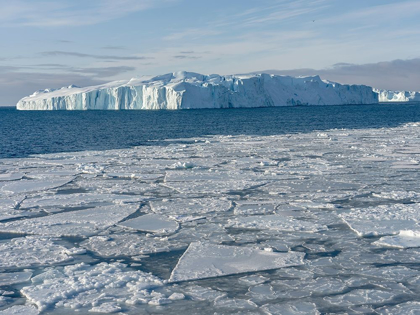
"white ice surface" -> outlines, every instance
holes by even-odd
[[[228,246],[199,242],[192,242],[185,252],[172,272],[170,279],[171,282],[185,281],[190,280],[222,276],[247,272],[274,269],[303,264],[303,258],[304,254],[295,252],[285,253],[276,253],[258,250],[246,247]]]
[[[182,71],[153,77],[146,77],[122,81],[117,81],[97,86],[82,88],[63,88],[59,90],[45,90],[41,92],[37,92],[20,100],[17,105],[18,110],[55,110],[60,109],[75,110],[98,109],[181,109],[204,108],[257,107],[303,105],[372,104],[378,102],[378,94],[374,92],[371,87],[359,85],[345,85],[321,80],[320,76],[302,77],[293,77],[263,74],[234,76],[204,75],[196,73]]]
[[[0,231],[12,233],[23,233],[54,236],[89,236],[94,235],[107,228],[117,223],[134,212],[138,209],[138,205],[112,205],[110,206],[104,206],[91,209],[67,212],[36,218],[18,221],[4,223],[0,223]]]
[[[25,282],[29,281],[31,278],[33,273],[28,271],[26,272],[22,272],[4,273],[0,273],[0,286],[9,285]]]
[[[14,306],[13,306],[4,310],[0,311],[0,315],[37,315],[40,313],[39,312],[36,307],[32,306],[20,305],[16,305]]]
[[[405,231],[400,231],[398,235],[390,236],[386,236],[379,239],[378,241],[374,242],[375,245],[388,247],[403,248],[407,248],[420,247],[420,231],[416,231],[404,230]]]
[[[63,246],[55,244],[53,239],[33,236],[27,236],[29,237],[17,238],[6,241],[1,241],[0,244],[0,268],[22,268],[26,267],[48,265],[68,261],[72,259],[71,252]]]
[[[162,286],[162,281],[158,278],[150,274],[140,271],[134,271],[126,269],[125,265],[118,263],[102,263],[92,266],[82,263],[75,265],[71,265],[64,267],[57,267],[57,272],[44,278],[43,282],[35,285],[25,287],[20,291],[30,302],[35,304],[40,311],[44,310],[49,307],[62,307],[76,309],[90,308],[93,307],[98,308],[102,306],[102,310],[110,308],[109,301],[117,301],[113,308],[117,307],[124,304],[147,303],[155,299],[150,289]]]
[[[147,214],[142,216],[141,216],[119,223],[120,226],[122,226],[137,230],[162,234],[167,234],[174,233],[179,227],[178,222],[171,220],[164,216],[155,214]]]
[[[257,215],[256,216],[240,217],[234,218],[229,220],[226,226],[227,227],[249,229],[258,229],[265,230],[265,229],[282,231],[299,232],[297,231],[310,232],[316,232],[322,229],[324,229],[327,227],[308,221],[298,220],[287,216],[281,215],[267,215],[263,216]]]
[[[420,214],[420,204],[396,204],[392,205],[380,206],[372,208],[367,208],[353,209],[349,212],[341,213],[340,216],[343,220],[353,230],[359,235],[390,235],[398,233],[403,230],[419,230],[420,228],[419,222]]]
[[[11,194],[27,193],[46,190],[59,187],[64,185],[68,183],[74,179],[72,178],[58,178],[60,179],[42,180],[25,180],[15,181],[8,184],[2,187],[1,189],[4,193]]]

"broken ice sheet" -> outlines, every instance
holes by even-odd
[[[180,199],[165,199],[153,201],[150,202],[150,205],[153,211],[154,212],[159,214],[174,215],[197,215],[210,213],[215,212],[224,212],[229,210],[232,205],[230,201],[219,198],[204,198],[184,199],[178,198]]]
[[[51,215],[43,217],[23,220],[4,223],[0,223],[0,231],[12,233],[22,233],[57,236],[89,236],[94,235],[107,228],[119,222],[134,212],[138,209],[138,205],[113,205],[109,206],[104,206],[91,209],[68,212]]]
[[[122,226],[141,231],[156,233],[161,234],[170,234],[175,232],[179,227],[178,222],[171,220],[164,216],[155,214],[147,214],[119,223],[120,226]]]
[[[373,243],[374,245],[381,246],[399,248],[407,248],[420,247],[420,231],[414,231],[406,230],[404,231],[400,231],[398,235],[390,236],[386,236],[381,238],[377,241]]]
[[[403,230],[420,230],[419,220],[420,216],[420,204],[395,204],[393,205],[381,205],[376,207],[352,209],[350,212],[344,212],[339,215],[347,225],[360,236],[379,235],[390,235],[398,233]]]
[[[15,305],[11,307],[4,310],[0,311],[0,315],[38,315],[39,313],[38,309],[34,306],[19,305]]]
[[[318,315],[321,313],[317,309],[316,305],[314,303],[297,301],[296,303],[274,304],[268,304],[261,307],[261,309],[265,314],[270,315]]]
[[[420,302],[407,302],[403,303],[393,306],[387,306],[376,310],[377,313],[383,315],[413,315],[420,314]]]
[[[176,250],[185,249],[189,244],[183,241],[169,240],[165,237],[141,235],[137,234],[111,234],[113,235],[94,236],[83,242],[79,245],[87,249],[95,252],[99,255],[105,257],[137,256],[139,255],[163,252],[167,252]]]
[[[260,203],[242,202],[238,202],[234,210],[234,214],[237,215],[252,215],[273,213],[276,209],[277,204],[271,203]]]
[[[75,178],[71,177],[67,177],[65,178],[54,179],[46,180],[48,179],[42,180],[25,180],[15,181],[5,185],[1,189],[2,191],[9,194],[13,194],[26,193],[46,190],[56,188],[64,185],[70,182]]]
[[[361,289],[357,289],[343,295],[338,295],[329,297],[325,297],[324,300],[332,304],[340,306],[349,306],[369,304],[378,304],[380,305],[390,301],[397,295],[392,292],[377,290]]]
[[[295,252],[283,253],[277,253],[258,250],[246,247],[217,245],[209,243],[197,242],[193,242],[189,246],[172,272],[170,279],[171,282],[183,281],[223,276],[233,274],[256,271],[274,269],[291,266],[301,265],[304,254]]]
[[[29,281],[32,276],[32,272],[26,271],[28,272],[22,272],[4,273],[0,273],[0,286],[10,285],[15,284],[22,283],[28,281]]]
[[[23,173],[3,173],[1,174],[0,175],[0,181],[12,181],[21,179],[24,175]]]
[[[63,307],[77,310],[94,307],[97,308],[102,306],[106,309],[110,300],[117,303],[114,307],[127,303],[132,305],[151,302],[154,298],[152,289],[163,285],[162,281],[158,278],[150,274],[140,271],[134,271],[127,269],[125,265],[118,263],[102,263],[92,266],[82,263],[75,265],[71,265],[64,267],[57,267],[56,272],[51,274],[51,277],[45,277],[41,283],[22,288],[21,293],[27,298],[29,302],[34,303],[40,311],[50,308],[58,308]]]
[[[44,265],[49,265],[62,262],[67,261],[72,259],[71,252],[66,248],[60,245],[54,244],[54,239],[35,236],[30,236],[26,237],[16,238],[9,240],[0,242],[0,251],[3,255],[0,255],[0,268],[21,268]]]
[[[258,215],[254,216],[242,217],[237,217],[228,220],[226,227],[234,228],[251,229],[265,230],[266,229],[271,230],[286,231],[295,232],[299,231],[306,232],[316,232],[326,228],[327,227],[309,221],[299,220],[282,215],[267,215],[263,216]]]

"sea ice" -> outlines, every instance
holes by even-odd
[[[257,215],[256,216],[240,217],[229,219],[226,227],[239,228],[245,229],[274,230],[282,231],[299,232],[316,232],[320,230],[325,229],[327,227],[308,221],[299,220],[282,215],[267,215],[263,216]]]
[[[379,246],[392,247],[401,248],[405,248],[420,247],[420,232],[416,231],[404,230],[405,231],[400,231],[398,235],[390,236],[386,236],[381,238],[377,241],[372,244],[374,244]]]
[[[15,284],[26,282],[30,280],[32,276],[32,274],[34,273],[26,271],[28,272],[24,272],[4,273],[0,273],[0,286],[10,285]]]
[[[44,235],[57,236],[89,236],[97,234],[101,231],[119,222],[134,212],[138,209],[138,205],[113,205],[109,206],[104,206],[91,209],[67,212],[63,213],[55,214],[43,217],[23,220],[4,223],[0,223],[0,231],[12,233],[23,233]]]
[[[230,201],[219,198],[196,198],[192,199],[167,199],[152,201],[150,203],[153,212],[160,214],[173,215],[201,215],[209,213],[215,213],[228,211],[232,205]]]
[[[40,313],[39,312],[36,307],[32,306],[20,305],[15,305],[7,309],[0,311],[0,315],[37,315]]]
[[[0,242],[0,251],[3,255],[0,255],[0,268],[22,268],[34,266],[50,265],[70,260],[72,259],[70,251],[64,247],[54,243],[54,239],[32,236],[17,238]]]
[[[21,293],[27,298],[29,302],[34,303],[41,312],[50,307],[62,307],[76,309],[90,308],[93,307],[98,310],[115,310],[127,301],[141,303],[147,303],[153,300],[154,298],[152,289],[163,285],[162,281],[158,278],[150,274],[140,271],[134,271],[127,269],[125,265],[118,263],[102,263],[92,266],[82,263],[75,265],[71,265],[64,267],[57,267],[58,275],[54,274],[50,277],[46,277],[42,283],[22,288]],[[113,301],[111,306],[109,301]]]
[[[64,185],[68,183],[74,179],[72,178],[59,178],[61,179],[41,180],[25,180],[15,181],[8,184],[2,187],[1,190],[6,193],[10,194],[27,193],[46,190],[56,188]]]
[[[170,234],[175,232],[179,227],[178,222],[171,220],[164,216],[155,214],[147,214],[119,223],[119,225],[133,229],[147,232],[151,232],[161,234]]]
[[[261,307],[261,309],[265,314],[270,315],[318,315],[321,313],[317,309],[315,303],[305,302],[295,302],[297,303],[275,304],[268,304]]]
[[[4,174],[0,174],[0,181],[13,181],[21,179],[25,174],[21,173],[2,173]]]
[[[420,230],[420,226],[418,222],[420,215],[420,204],[397,204],[393,205],[384,205],[368,208],[361,208],[353,209],[349,212],[344,212],[340,214],[340,216],[346,224],[360,236],[371,235],[385,235],[396,234],[403,230]]]
[[[204,278],[217,277],[233,274],[256,271],[274,269],[303,264],[303,258],[304,254],[295,252],[285,253],[275,253],[244,247],[217,245],[209,243],[197,242],[192,242],[172,272],[170,279],[171,282],[185,281]]]

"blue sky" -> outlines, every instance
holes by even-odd
[[[185,70],[208,74],[213,73],[226,74],[281,70],[277,73],[296,75],[320,73],[323,78],[341,82],[374,85],[380,88],[420,90],[420,1],[361,0],[253,0],[230,1],[154,0],[0,0],[0,35],[2,42],[0,53],[0,105],[14,105],[18,99],[38,89],[74,84],[82,86],[113,80]]]

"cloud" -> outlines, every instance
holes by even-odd
[[[117,67],[109,67],[93,68],[89,68],[73,69],[70,71],[77,73],[86,74],[84,75],[89,75],[96,78],[110,77],[115,76],[119,74],[136,70],[136,68],[127,66],[119,66]]]
[[[320,75],[322,78],[346,84],[363,84],[375,87],[380,89],[399,90],[409,90],[420,91],[420,57],[415,59],[401,60],[400,59],[391,61],[366,64],[355,64],[341,63],[333,65],[331,68],[318,70],[314,69],[275,70],[266,70],[260,72],[283,75],[299,76],[312,75]]]
[[[126,56],[104,55],[97,55],[81,53],[76,52],[56,51],[47,51],[45,52],[41,52],[40,54],[44,56],[67,56],[83,58],[101,59],[114,60],[137,60],[154,59],[150,57],[134,56]]]
[[[35,26],[44,27],[73,26],[92,25],[123,17],[136,12],[142,11],[174,2],[174,0],[93,0],[86,1],[84,0],[59,0],[61,1],[45,0],[38,1],[30,0],[0,0],[0,24],[11,26]]]
[[[102,47],[101,46],[102,49],[109,50],[124,50],[127,48],[124,46],[115,46],[110,45]]]
[[[202,57],[198,56],[184,55],[183,55],[177,55],[173,56],[173,58],[178,59],[198,59]]]

